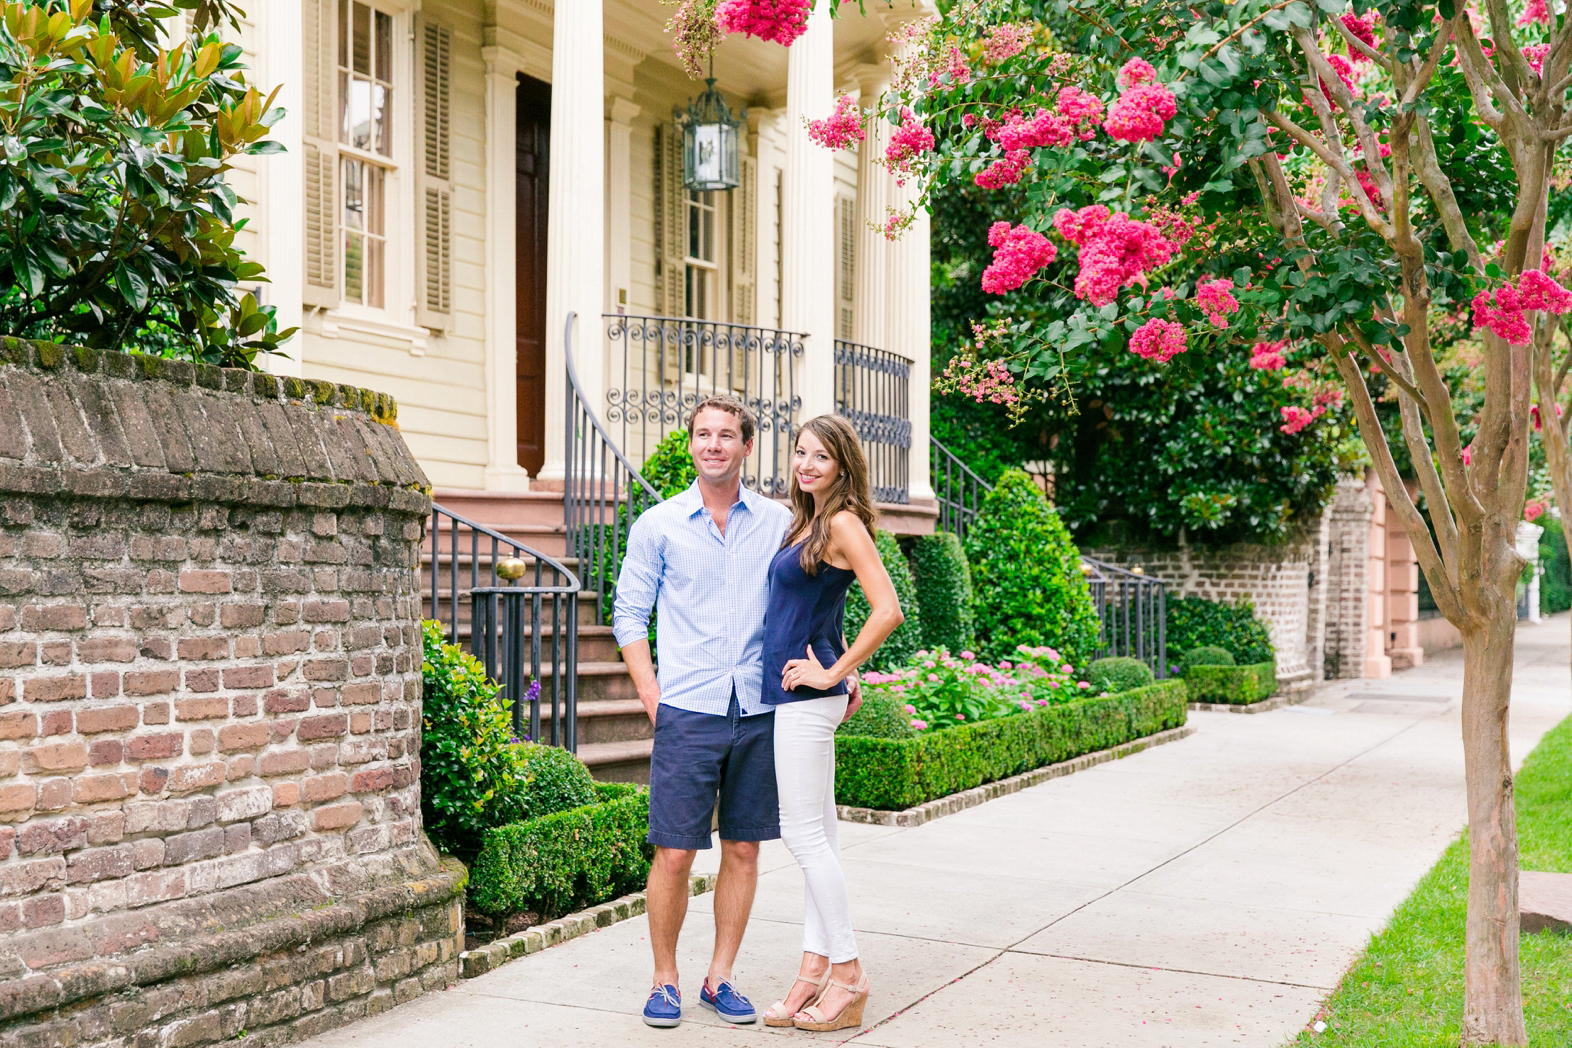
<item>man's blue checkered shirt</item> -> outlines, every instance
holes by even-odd
[[[734,689],[744,717],[773,711],[761,702],[763,629],[769,589],[768,568],[788,529],[792,515],[785,506],[745,487],[729,511],[724,536],[704,506],[696,484],[647,510],[632,525],[616,588],[612,626],[619,647],[647,637],[651,608],[655,609],[658,622],[656,655],[662,703],[693,712],[726,716]]]

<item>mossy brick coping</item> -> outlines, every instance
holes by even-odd
[[[429,511],[430,483],[394,427],[397,409],[392,397],[357,387],[212,366],[152,356],[99,351],[6,337],[0,339],[0,491],[14,494],[171,502],[214,502],[285,508],[296,506],[326,509],[364,506],[420,516]]]
[[[104,995],[256,961],[261,956],[321,943],[358,932],[375,921],[443,905],[463,895],[468,873],[457,860],[446,857],[417,880],[385,884],[342,898],[322,897],[320,886],[305,886],[306,876],[288,879],[302,889],[293,909],[234,927],[177,938],[137,951],[55,967],[24,978],[0,980],[0,1024]],[[231,895],[255,894],[255,885],[231,890]]]

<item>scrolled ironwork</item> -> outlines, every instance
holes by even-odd
[[[866,446],[874,497],[879,502],[906,504],[910,502],[909,460],[912,426],[909,416],[909,386],[913,362],[899,354],[837,339],[834,349],[836,411],[850,422]]]

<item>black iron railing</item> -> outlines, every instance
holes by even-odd
[[[668,317],[608,315],[604,317],[608,349],[605,402],[605,437],[635,465],[641,467],[660,440],[672,430],[685,427],[687,412],[706,396],[729,393],[740,397],[757,416],[759,426],[753,455],[744,469],[743,484],[773,497],[787,494],[791,451],[800,409],[799,372],[804,356],[804,335],[753,326]]]
[[[516,735],[576,751],[577,660],[579,577],[562,563],[523,544],[434,504],[431,525],[422,550],[429,569],[428,616],[442,625],[450,644],[467,640],[471,650],[484,663],[488,677],[502,684],[501,695],[510,706]]]
[[[869,463],[874,498],[881,502],[903,504],[910,503],[909,457],[912,427],[909,415],[909,385],[913,362],[898,354],[837,339],[834,346],[835,411],[850,421],[864,443]]]
[[[645,481],[600,421],[581,388],[575,364],[572,338],[576,314],[568,315],[564,343],[568,380],[566,394],[566,466],[564,484],[565,523],[569,557],[575,558],[586,592],[594,592],[598,622],[608,622],[611,601],[631,522],[649,506],[662,501],[661,494]],[[662,419],[666,418],[664,402],[657,400],[652,409]],[[625,405],[619,411],[626,430],[632,407]]]
[[[1100,625],[1098,657],[1128,656],[1140,659],[1149,665],[1157,679],[1164,679],[1168,674],[1166,643],[1166,585],[1163,580],[1145,575],[1140,569],[1128,570],[1088,558],[1082,557],[1082,571],[1087,580]]]
[[[964,541],[967,531],[978,514],[984,497],[992,488],[937,439],[930,437],[930,479],[939,507],[938,530],[952,532]]]

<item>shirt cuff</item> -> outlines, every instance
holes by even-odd
[[[623,622],[614,620],[613,627],[613,633],[619,648],[642,639],[648,640],[648,622],[641,624],[634,622]]]

